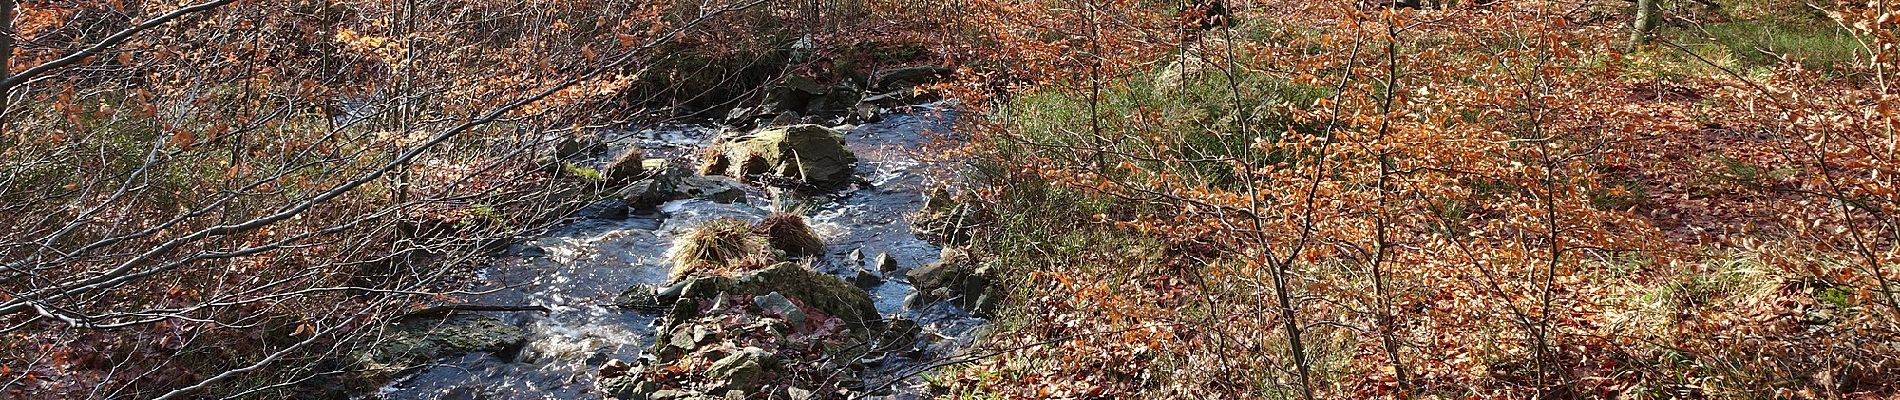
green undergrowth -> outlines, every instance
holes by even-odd
[[[1774,67],[1785,61],[1798,63],[1804,68],[1835,74],[1853,73],[1853,65],[1865,57],[1864,49],[1852,33],[1820,11],[1798,2],[1766,2],[1754,0],[1725,1],[1709,22],[1676,28],[1674,41],[1709,59],[1732,60],[1741,69]]]
[[[1165,171],[1190,178],[1191,183],[1227,188],[1241,183],[1228,160],[1243,159],[1258,164],[1290,163],[1294,155],[1272,150],[1264,155],[1247,147],[1258,141],[1273,143],[1283,141],[1288,132],[1311,135],[1320,129],[1311,123],[1296,121],[1287,114],[1288,107],[1305,106],[1330,95],[1328,88],[1292,84],[1263,72],[1243,70],[1228,74],[1206,61],[1183,59],[1161,64],[1150,74],[1140,74],[1093,97],[1088,91],[1043,90],[1015,98],[1006,106],[1003,119],[1011,132],[1034,144],[1013,146],[1006,150],[1034,154],[1038,152],[1066,152],[1073,148],[1110,148],[1121,154],[1163,154],[1173,160],[1148,160],[1105,156],[1097,165],[1114,179],[1135,180],[1149,177],[1150,171]],[[1103,137],[1120,138],[1114,143],[1100,142]],[[1124,160],[1136,168],[1121,168]]]

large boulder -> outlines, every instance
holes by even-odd
[[[808,124],[761,130],[743,135],[719,138],[710,148],[699,171],[704,175],[722,175],[745,179],[776,178],[794,180],[819,188],[837,187],[852,182],[856,157],[846,146],[842,133],[822,126]]]

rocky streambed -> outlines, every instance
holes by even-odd
[[[600,174],[596,179],[623,180],[614,198],[591,205],[558,229],[515,245],[479,270],[476,293],[455,300],[469,304],[541,306],[545,311],[463,311],[402,321],[361,362],[399,377],[364,399],[712,399],[920,398],[929,395],[915,372],[966,347],[988,322],[975,315],[999,299],[965,255],[942,246],[961,235],[957,222],[935,222],[946,216],[968,217],[945,201],[942,167],[917,161],[915,153],[948,132],[955,110],[938,103],[904,108],[862,125],[824,126],[760,121],[757,129],[723,128],[711,125],[673,125],[607,135],[597,142],[565,143],[558,152],[573,159],[567,166]]]

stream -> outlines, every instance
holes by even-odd
[[[651,210],[634,210],[630,213],[603,212],[597,204],[542,235],[516,243],[478,270],[475,294],[459,300],[476,304],[529,304],[549,307],[549,312],[490,313],[525,330],[528,340],[516,354],[473,353],[441,359],[362,398],[370,399],[603,399],[595,387],[595,371],[610,360],[635,360],[652,344],[658,312],[629,310],[613,306],[616,296],[635,284],[667,284],[669,265],[666,256],[676,236],[704,221],[727,216],[754,222],[772,212],[772,197],[755,186],[747,186],[744,202],[722,203],[697,198],[667,202]],[[888,254],[899,267],[868,291],[880,315],[905,317],[921,326],[915,351],[866,364],[863,375],[867,386],[880,386],[967,347],[987,322],[945,301],[907,308],[905,299],[916,292],[901,276],[906,271],[938,260],[940,248],[913,235],[905,216],[923,206],[927,190],[949,175],[943,167],[918,161],[913,155],[948,134],[956,111],[950,106],[936,102],[886,114],[880,122],[838,128],[859,160],[855,172],[871,184],[819,196],[814,205],[803,212],[815,232],[826,241],[827,255],[812,264],[819,271],[847,278],[881,254]],[[607,135],[608,158],[629,144],[638,144],[650,156],[692,162],[703,145],[719,132],[717,127],[704,125],[668,125]],[[924,398],[921,378],[910,377],[890,384],[892,390],[874,393],[873,398]]]

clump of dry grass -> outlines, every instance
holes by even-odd
[[[736,218],[720,218],[703,223],[677,239],[669,258],[673,266],[670,277],[675,280],[697,273],[728,273],[763,267],[771,264],[775,259],[766,237],[754,232],[750,224]]]
[[[764,236],[771,247],[784,252],[789,257],[804,257],[820,255],[825,252],[825,245],[822,239],[817,236],[801,215],[795,213],[775,212],[753,226],[752,232]]]

